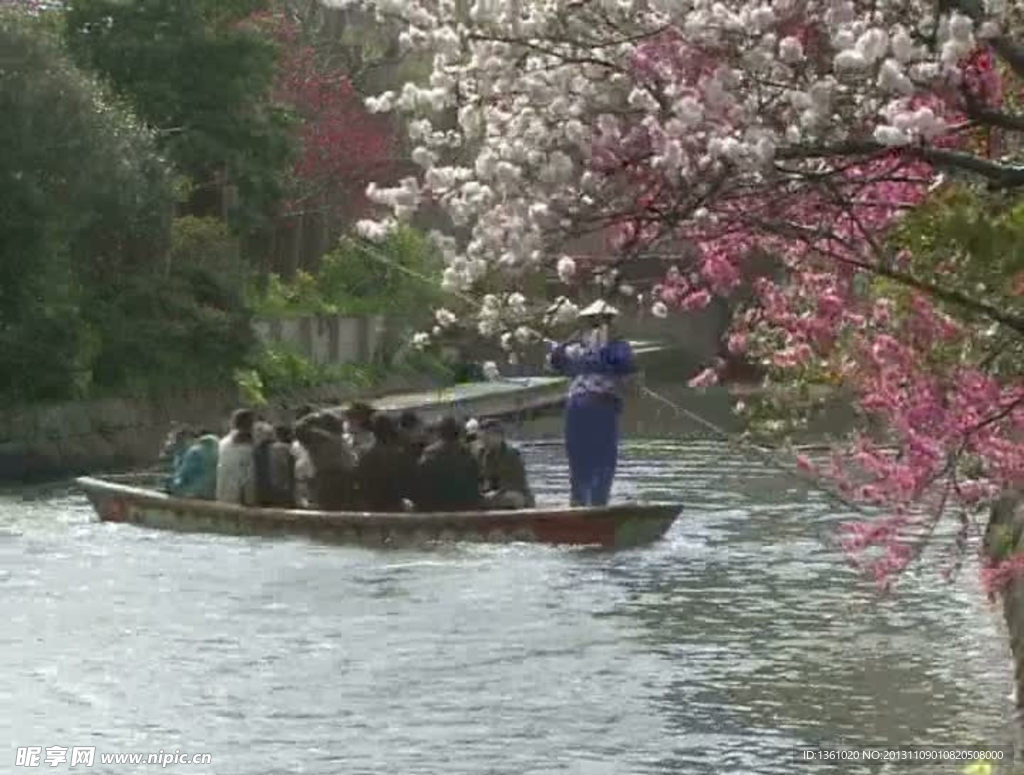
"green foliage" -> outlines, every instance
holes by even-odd
[[[395,319],[421,321],[429,318],[430,309],[443,298],[438,284],[443,261],[427,236],[411,228],[398,229],[381,245],[370,245],[356,238],[345,237],[336,249],[324,257],[320,270],[316,275],[300,272],[288,284],[272,274],[265,291],[253,301],[259,314],[282,317],[309,314],[388,315]]]
[[[0,139],[5,149],[0,158],[0,319],[0,390],[9,400],[60,399],[88,389],[95,360],[103,358],[104,329],[97,316],[95,289],[102,284],[112,290],[127,274],[144,268],[165,249],[171,200],[166,172],[148,133],[127,112],[107,100],[96,84],[66,59],[40,25],[0,16],[0,48],[6,56],[0,74]]]
[[[225,185],[237,187],[239,204],[231,213],[232,224],[245,232],[255,230],[271,213],[281,194],[280,177],[289,159],[289,117],[269,100],[277,53],[273,43],[239,23],[265,4],[251,0],[146,0],[127,3],[120,0],[78,0],[67,9],[64,35],[68,48],[79,65],[98,72],[149,126],[155,127],[161,148],[174,164],[195,183],[190,196],[190,211],[201,214],[219,214],[219,197]]]
[[[438,381],[442,383],[456,382],[456,368],[439,353],[417,349],[411,346],[404,346],[399,348],[389,364],[389,368],[393,373],[404,374],[418,374],[431,375]]]
[[[370,389],[385,375],[379,368],[364,364],[324,365],[315,363],[289,348],[277,345],[262,348],[248,367],[236,370],[234,375],[236,384],[242,392],[246,400],[254,405],[265,405],[269,397],[286,394],[295,390],[307,389],[330,384],[343,384],[362,390]]]
[[[895,249],[907,249],[913,254],[913,261],[910,267],[913,274],[936,280],[955,280],[954,286],[970,292],[973,296],[1024,309],[1024,303],[1013,288],[1024,268],[1024,198],[986,193],[964,185],[951,185],[941,189],[925,204],[908,214],[894,235],[892,242]]]
[[[379,247],[351,237],[343,239],[337,249],[324,257],[320,277],[325,296],[342,304],[338,311],[352,314],[371,313],[419,316],[442,297],[439,287],[443,261],[427,235],[411,228],[401,228],[392,234]]]
[[[173,218],[174,204],[190,194],[188,182],[168,170],[154,136],[59,49],[59,38],[38,20],[0,16],[0,49],[6,54],[0,74],[0,138],[6,150],[0,158],[0,363],[0,395],[7,402],[62,400],[101,394],[166,390],[189,384],[230,383],[235,369],[249,357],[255,343],[244,292],[250,274],[231,229],[217,218]]]
[[[199,272],[209,281],[221,287],[231,288],[236,292],[245,287],[251,273],[248,263],[242,258],[239,241],[231,232],[226,223],[220,219],[185,216],[175,220],[172,229],[169,262],[170,266],[180,272]]]
[[[264,406],[268,403],[259,373],[254,369],[237,369],[234,373],[234,380],[245,404],[254,407]]]
[[[253,303],[258,314],[271,317],[287,317],[336,313],[337,307],[325,299],[320,286],[318,277],[305,271],[299,270],[290,283],[286,282],[278,275],[272,274],[267,278],[264,289],[259,294],[254,296]]]
[[[1017,196],[987,192],[965,185],[954,184],[939,189],[928,201],[907,216],[893,235],[891,242],[893,251],[906,250],[911,260],[904,270],[915,277],[966,296],[1004,314],[1024,316],[1024,200]],[[958,362],[984,361],[998,374],[1015,375],[1024,372],[1024,343],[1016,333],[1004,330],[984,316],[955,303],[944,304],[945,312],[974,327],[974,335],[959,343],[936,348],[930,355],[937,366]],[[871,294],[892,298],[901,309],[909,303],[911,290],[891,280],[879,278],[872,283]]]
[[[409,345],[405,333],[429,320],[434,306],[440,301],[439,276],[443,264],[440,256],[428,237],[408,227],[393,233],[382,245],[369,245],[355,238],[344,238],[336,249],[325,257],[318,274],[299,272],[289,283],[272,274],[263,291],[254,295],[253,303],[258,315],[281,317],[318,314],[361,316],[366,315],[388,316],[390,332],[398,341],[382,343],[382,354],[375,364],[321,366],[284,347],[265,348],[250,367],[236,373],[236,383],[249,399],[260,404],[272,395],[329,383],[343,383],[367,390],[387,373],[430,373],[442,379],[451,379],[451,367],[435,355],[418,351]]]
[[[238,254],[237,245],[224,223],[216,220],[187,217],[173,221],[167,258],[146,273],[134,273],[96,289],[94,307],[103,335],[103,353],[94,366],[96,382],[114,389],[125,386],[138,390],[163,390],[183,384],[230,383],[235,367],[247,358],[255,344],[250,315],[243,294],[248,271]]]

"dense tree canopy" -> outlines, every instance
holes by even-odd
[[[0,161],[0,313],[0,391],[7,400],[46,400],[85,395],[94,389],[150,388],[229,376],[233,365],[245,356],[251,338],[238,275],[237,251],[225,242],[229,235],[201,233],[186,220],[172,221],[175,201],[171,171],[159,153],[154,135],[68,59],[40,26],[5,16],[0,22],[0,48],[9,55],[0,74],[0,136],[6,149]],[[219,261],[210,248],[219,243],[226,257]],[[230,280],[221,268],[234,266]]]
[[[228,213],[233,223],[243,230],[253,230],[275,212],[282,192],[282,172],[287,168],[290,152],[288,115],[270,99],[277,58],[275,42],[243,22],[267,4],[256,0],[142,0],[126,3],[115,0],[77,0],[65,10],[65,36],[68,48],[80,66],[97,72],[155,133],[161,149],[191,183],[190,209],[194,215],[222,215],[222,198],[230,186],[237,190],[237,202],[228,197]]]
[[[100,356],[99,332],[89,326],[93,288],[158,261],[167,244],[171,191],[166,169],[158,157],[151,137],[128,113],[109,103],[95,83],[71,64],[46,38],[11,17],[0,18],[0,47],[6,54],[6,65],[0,72],[0,109],[5,117],[0,132],[5,151],[0,162],[0,359],[4,393],[20,396],[47,397],[67,395],[75,384],[87,383],[94,360]]]

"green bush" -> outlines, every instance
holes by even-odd
[[[252,303],[257,313],[269,317],[291,317],[322,314],[335,314],[338,308],[324,297],[318,276],[300,270],[290,282],[285,282],[279,275],[271,274],[266,280],[264,289],[260,292],[253,291]]]
[[[353,315],[368,314],[386,314],[411,318],[420,318],[442,299],[440,280],[443,262],[436,248],[426,235],[412,228],[400,228],[379,245],[369,244],[357,238],[343,238],[336,249],[324,257],[319,277],[322,294],[337,306],[339,312]]]
[[[284,395],[296,390],[307,389],[330,384],[343,384],[366,390],[376,384],[385,375],[382,371],[370,365],[361,364],[325,365],[317,364],[291,349],[280,345],[262,348],[255,357],[249,367],[236,370],[234,375],[236,383],[245,396],[245,400],[255,405],[264,405],[271,396]]]
[[[892,254],[905,248],[907,260],[900,269],[926,283],[955,292],[1011,317],[1024,315],[1024,298],[1020,292],[1024,277],[1024,202],[1018,194],[985,191],[969,185],[953,183],[935,189],[928,199],[904,218],[890,239]],[[1024,373],[1024,339],[1009,327],[993,325],[989,315],[975,312],[969,306],[947,301],[942,306],[945,312],[968,326],[971,335],[949,343],[935,342],[927,357],[938,373],[972,361],[980,364],[997,376],[1012,378]],[[902,316],[911,309],[912,292],[905,284],[885,278],[873,278],[867,293],[895,301],[895,315]]]
[[[0,14],[0,49],[6,54],[0,73],[0,138],[5,150],[0,156],[0,351],[0,397],[9,402],[60,400],[103,394],[162,391],[186,384],[230,383],[235,369],[249,358],[255,342],[244,292],[249,274],[230,229],[218,219],[189,217],[172,220],[176,199],[173,175],[160,156],[154,136],[64,55],[54,34],[33,20]]]
[[[430,310],[443,296],[439,286],[443,263],[436,249],[427,236],[411,228],[398,229],[381,245],[371,245],[353,236],[342,239],[337,248],[324,256],[319,271],[315,274],[299,271],[289,283],[272,274],[264,290],[252,299],[258,314],[275,317],[298,316],[312,314],[339,314],[355,316],[384,314],[399,319],[421,322],[429,319]]]
[[[195,270],[200,271],[212,282],[237,289],[244,289],[251,273],[248,263],[241,256],[239,239],[232,233],[228,225],[222,219],[185,216],[175,220],[172,226],[169,266],[174,270],[182,271]]]
[[[110,298],[96,304],[103,335],[103,348],[95,366],[97,383],[115,390],[125,386],[137,391],[161,391],[187,384],[229,384],[236,368],[248,358],[256,345],[244,293],[249,272],[239,255],[237,244],[223,221],[186,217],[173,221],[167,257],[149,271],[131,274],[109,288]]]
[[[95,82],[71,64],[42,26],[8,15],[0,16],[0,48],[5,54],[0,76],[0,139],[5,150],[0,156],[0,319],[0,391],[8,401],[64,399],[89,391],[96,362],[103,358],[105,329],[95,313],[121,279],[161,254],[166,244],[171,198],[166,172],[148,133],[128,113],[107,99]]]

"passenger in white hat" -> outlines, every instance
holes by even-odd
[[[474,454],[478,454],[480,445],[480,430],[481,424],[477,418],[471,418],[465,422],[464,431],[464,443]]]
[[[619,417],[623,404],[625,379],[635,371],[634,357],[629,342],[615,337],[610,328],[619,311],[605,300],[598,300],[581,310],[579,317],[585,328],[578,335],[554,347],[549,360],[553,369],[571,378],[565,416],[565,441],[570,470],[571,490],[571,506],[606,506],[609,501],[617,463],[619,432]]]
[[[605,318],[612,320],[619,315],[618,310],[604,299],[598,299],[579,312],[580,318]]]

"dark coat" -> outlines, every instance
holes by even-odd
[[[254,459],[256,486],[256,501],[258,506],[290,508],[294,506],[294,459],[291,454],[290,445],[272,440],[266,440],[257,445],[254,451]]]
[[[312,502],[317,508],[332,511],[350,510],[355,507],[354,468],[354,456],[342,436],[319,427],[313,422],[306,423],[305,419],[295,426],[295,437],[308,451],[315,470],[309,487]]]
[[[420,511],[469,511],[481,508],[482,502],[479,489],[480,475],[478,464],[472,453],[462,443],[439,441],[427,447],[418,463],[416,507]]]
[[[416,461],[401,443],[383,443],[376,441],[360,455],[355,472],[356,494],[359,507],[368,511],[381,512],[403,512],[403,499],[412,500],[415,495]]]
[[[500,447],[492,449],[481,447],[478,458],[481,472],[482,488],[488,492],[519,492],[524,496],[527,507],[531,507],[536,503],[529,485],[525,464],[520,451],[504,442]]]
[[[401,443],[406,453],[412,460],[414,464],[419,461],[427,446],[427,442],[424,440],[403,437]]]

